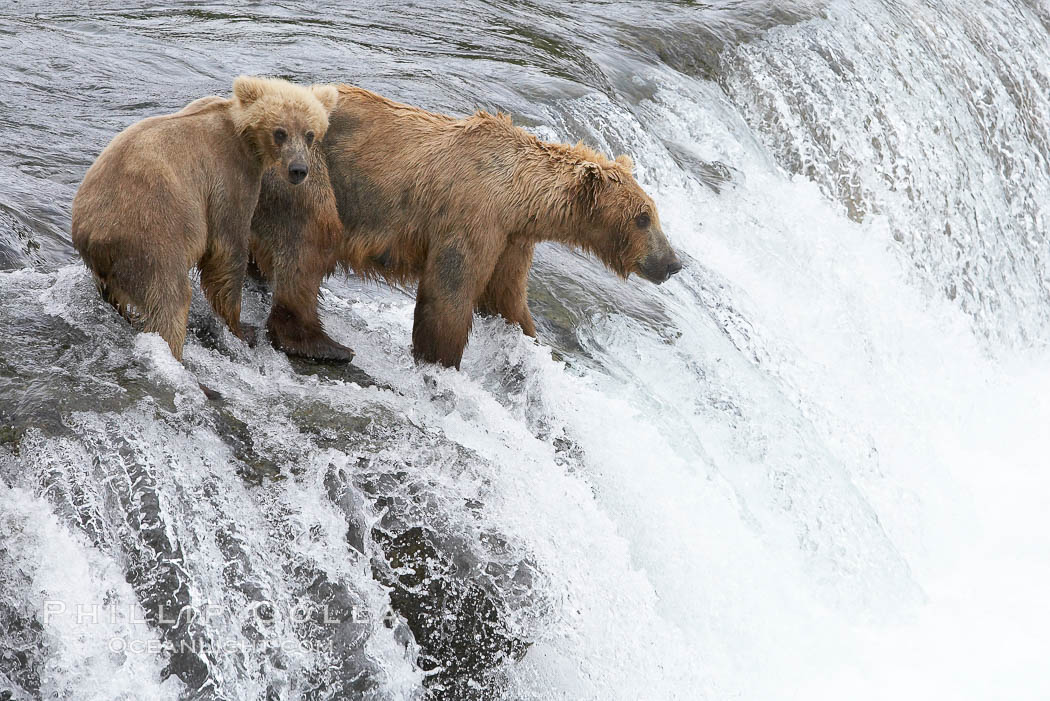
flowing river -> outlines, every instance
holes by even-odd
[[[1050,7],[1043,1],[750,0],[603,2],[510,1],[173,3],[7,0],[0,14],[0,699],[624,699],[1044,699],[1050,697],[1050,400]],[[552,244],[540,246],[529,282],[538,343],[496,319],[477,319],[460,372],[413,364],[410,344],[414,292],[337,276],[324,285],[322,311],[329,333],[358,352],[350,368],[291,360],[263,344],[250,350],[221,327],[197,292],[183,368],[156,335],[136,334],[103,303],[69,241],[71,199],[87,167],[119,129],[207,94],[226,94],[237,73],[274,75],[304,82],[350,82],[438,112],[504,111],[539,136],[631,155],[687,268],[665,285],[620,281],[593,259]],[[268,313],[268,290],[250,285],[243,315],[258,326]],[[198,378],[226,398],[212,403],[197,389]]]

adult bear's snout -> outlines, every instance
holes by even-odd
[[[673,251],[663,255],[648,255],[641,263],[638,268],[639,274],[647,280],[656,284],[660,284],[666,281],[683,269],[683,264]]]
[[[288,171],[288,179],[293,184],[298,184],[305,180],[308,174],[308,167],[305,161],[301,161],[297,160],[292,162],[289,166]]]
[[[666,279],[668,279],[682,270],[684,266],[680,260],[676,256],[668,263],[666,275]]]

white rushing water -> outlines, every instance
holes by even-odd
[[[97,408],[74,407],[58,432],[31,428],[14,455],[0,451],[0,471],[14,485],[0,490],[0,562],[18,565],[5,606],[30,612],[46,601],[71,604],[24,639],[42,650],[40,697],[89,699],[178,698],[187,686],[159,672],[169,662],[155,627],[143,625],[142,573],[175,577],[184,600],[226,612],[193,624],[213,642],[231,643],[231,653],[209,657],[211,691],[228,698],[300,698],[317,669],[333,664],[377,679],[377,698],[417,698],[423,674],[412,662],[416,645],[402,624],[385,625],[389,596],[368,563],[380,552],[369,530],[400,507],[399,524],[425,523],[460,549],[459,566],[491,584],[507,627],[534,642],[520,661],[509,665],[503,693],[514,699],[1049,699],[1050,589],[1050,359],[1047,355],[1046,203],[1050,192],[1050,47],[1045,6],[1015,2],[946,9],[857,1],[830,4],[822,14],[726,51],[718,83],[687,77],[667,67],[637,67],[635,100],[616,103],[596,93],[561,99],[536,118],[541,136],[629,151],[687,268],[664,286],[620,282],[593,261],[553,246],[541,247],[532,293],[551,287],[570,300],[571,333],[542,318],[538,345],[496,320],[477,320],[460,372],[413,365],[410,350],[413,298],[403,292],[336,278],[325,286],[325,322],[379,386],[364,388],[338,377],[302,374],[271,348],[247,349],[225,336],[218,351],[191,339],[183,369],[158,338],[132,334],[99,303],[82,265],[0,273],[8,323],[45,314],[54,328],[80,339],[80,347],[56,352],[55,377],[104,399]],[[243,610],[262,600],[287,613],[304,597],[305,581],[342,582],[354,613],[331,656],[302,648],[303,633],[286,614],[260,632]],[[197,379],[224,392],[229,413],[250,435],[256,452],[283,466],[285,478],[254,485],[228,468],[237,455],[197,389]],[[125,409],[113,373],[156,387]],[[103,602],[120,615],[78,623],[71,605]],[[320,413],[368,425],[303,428]],[[712,162],[731,178],[716,191],[703,182]],[[261,320],[266,302],[254,295],[245,313]],[[351,487],[378,484],[371,503]],[[156,523],[134,522],[135,514],[158,514]],[[16,370],[35,359],[4,358]]]

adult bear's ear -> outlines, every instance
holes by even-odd
[[[582,161],[574,168],[574,173],[579,182],[584,185],[598,184],[604,176],[604,172],[600,165],[591,161]]]
[[[247,107],[259,99],[265,93],[265,80],[256,77],[241,75],[234,80],[233,87],[234,95],[243,107]]]
[[[576,183],[576,193],[586,201],[596,203],[605,178],[605,170],[598,164],[591,161],[580,161],[573,170]]]
[[[337,87],[327,84],[315,84],[310,88],[314,95],[321,103],[327,112],[332,112],[337,105],[339,97]]]

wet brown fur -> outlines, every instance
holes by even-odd
[[[536,330],[527,304],[526,282],[535,243],[548,239],[591,252],[625,279],[647,259],[677,260],[661,230],[654,203],[633,179],[630,158],[609,159],[585,146],[546,143],[511,123],[509,117],[482,112],[460,119],[397,103],[357,87],[341,86],[325,142],[312,151],[311,171],[329,175],[295,190],[280,179],[266,175],[253,221],[253,254],[263,274],[274,282],[274,307],[268,325],[273,342],[292,354],[345,359],[350,351],[325,335],[317,313],[317,296],[322,279],[340,266],[365,277],[402,285],[419,281],[412,342],[415,358],[458,368],[475,312],[500,315],[533,337]],[[645,212],[652,224],[640,229],[637,217]]]
[[[188,273],[193,266],[200,270],[201,287],[214,309],[236,335],[244,337],[240,322],[241,291],[247,258],[251,216],[257,201],[263,171],[284,159],[286,150],[275,146],[271,132],[279,125],[291,134],[311,130],[319,140],[327,128],[327,114],[337,99],[332,86],[299,87],[286,82],[241,76],[234,82],[234,98],[206,97],[194,101],[177,113],[144,119],[117,135],[87,172],[73,202],[72,242],[95,276],[102,294],[124,317],[141,322],[144,330],[158,332],[167,342],[176,358],[181,360],[191,295]]]

